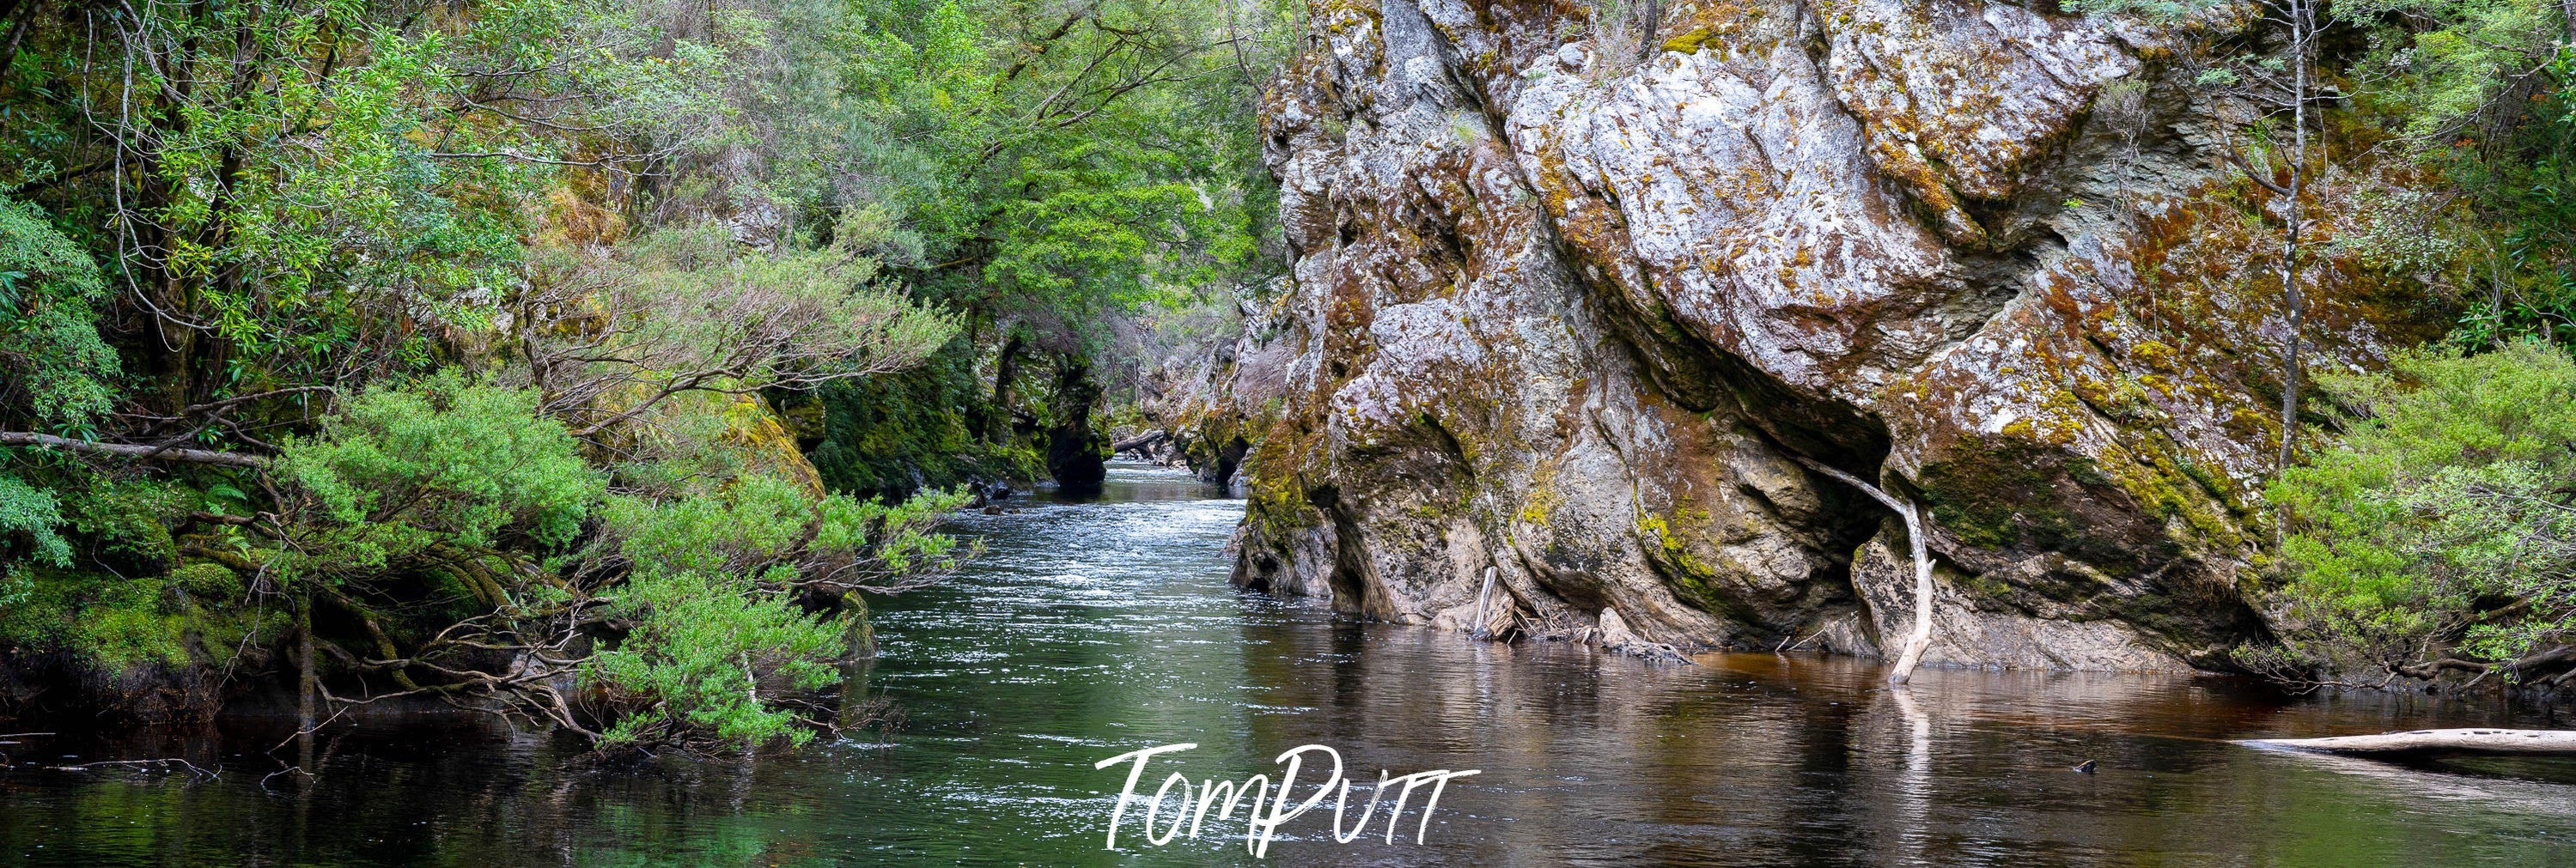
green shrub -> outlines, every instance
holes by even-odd
[[[189,491],[167,483],[144,480],[118,480],[91,473],[85,486],[67,499],[72,526],[87,538],[93,564],[123,575],[146,576],[165,574],[178,560],[177,546],[169,527],[184,521],[190,502],[201,499]]]
[[[623,537],[622,552],[640,572],[682,572],[750,568],[776,561],[800,543],[815,520],[815,500],[791,483],[760,475],[746,475],[718,495],[687,497],[666,504],[625,497],[611,499],[603,518]]]
[[[611,615],[634,626],[615,648],[600,652],[584,670],[584,682],[612,697],[619,714],[602,741],[609,746],[686,742],[705,736],[747,749],[782,737],[801,745],[814,731],[800,723],[798,693],[838,683],[837,663],[851,648],[852,619],[865,617],[859,608],[808,603],[835,601],[872,581],[913,580],[951,570],[963,555],[953,538],[929,532],[930,525],[965,501],[963,491],[927,491],[895,506],[838,495],[817,499],[783,480],[748,474],[716,494],[660,502],[625,496],[609,498],[602,519],[630,568],[624,585],[615,592]]]
[[[534,393],[473,383],[451,370],[409,387],[373,389],[351,400],[324,424],[319,437],[291,439],[285,444],[279,472],[308,497],[310,507],[299,517],[331,533],[334,545],[322,567],[381,568],[389,559],[439,541],[484,548],[498,545],[505,531],[540,547],[569,543],[606,489],[605,477],[584,463],[563,424],[537,415]]]
[[[25,558],[59,567],[70,564],[71,549],[55,529],[63,523],[59,502],[51,493],[31,486],[14,476],[0,475],[0,553],[11,554],[11,559]]]
[[[603,517],[622,539],[622,554],[640,570],[698,571],[721,570],[754,571],[781,564],[801,567],[797,581],[820,580],[847,586],[865,585],[871,580],[953,569],[961,553],[953,537],[930,532],[941,518],[970,499],[963,490],[926,490],[894,505],[837,494],[815,499],[793,484],[767,476],[746,475],[718,494],[658,503],[636,498],[612,498]]]
[[[839,682],[835,665],[843,646],[845,629],[831,620],[804,613],[781,591],[765,590],[748,575],[721,571],[638,569],[621,590],[616,609],[635,624],[618,648],[599,652],[584,670],[585,682],[604,688],[624,711],[604,734],[603,747],[685,741],[693,733],[711,734],[719,742],[751,748],[780,737],[800,745],[811,737],[782,691],[818,689]]]
[[[0,645],[63,652],[90,668],[108,673],[150,664],[179,666],[223,660],[269,614],[227,608],[245,592],[240,579],[219,564],[197,563],[165,578],[177,558],[167,521],[176,521],[189,491],[166,483],[121,481],[90,474],[69,474],[56,487],[70,490],[58,505],[55,495],[0,475],[0,531],[13,529],[38,541],[18,562],[0,568]],[[57,529],[78,532],[67,539]]]
[[[921,367],[898,373],[828,384],[812,393],[821,417],[808,456],[828,486],[839,491],[900,496],[924,487],[949,487],[977,477],[1027,481],[1045,476],[1046,468],[1039,439],[1001,423],[1017,409],[1039,420],[1044,409],[1032,405],[1029,394],[1016,394],[1017,407],[995,404],[992,384],[977,368],[980,349],[973,341],[959,340],[931,356]]]
[[[2522,340],[2474,357],[2447,350],[2398,355],[2389,375],[2351,379],[2338,385],[2347,404],[2365,410],[2335,447],[2282,474],[2268,493],[2294,519],[2283,552],[2291,573],[2286,589],[2303,639],[2382,662],[2400,662],[2430,647],[2457,642],[2461,650],[2486,659],[2512,659],[2569,625],[2576,612],[2576,450],[2576,360],[2539,340]]]

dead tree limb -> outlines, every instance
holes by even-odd
[[[2552,730],[2463,728],[2407,731],[2372,735],[2292,739],[2258,739],[2238,741],[2242,745],[2355,755],[2494,754],[2551,755],[2576,755],[2576,730]]]
[[[1113,454],[1140,450],[1157,444],[1170,436],[1168,431],[1156,430],[1114,443],[1112,448]]]
[[[1793,460],[1808,468],[1853,486],[1897,513],[1906,525],[1912,559],[1916,568],[1914,625],[1888,678],[1890,684],[1905,685],[1931,642],[1934,592],[1933,571],[1919,509],[1908,500],[1901,499],[1861,479],[1803,456],[1793,456]]]
[[[185,769],[193,776],[207,780],[220,778],[220,771],[211,771],[180,758],[159,758],[155,759],[103,761],[64,765],[46,765],[41,768],[58,771],[87,771],[100,768],[116,767],[137,768],[157,768],[166,770],[174,766]]]
[[[238,453],[193,449],[156,447],[151,445],[104,443],[29,432],[0,432],[0,446],[46,446],[77,452],[141,459],[220,465],[257,469],[266,467],[270,459],[261,456]]]

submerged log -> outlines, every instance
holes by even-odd
[[[2355,755],[2456,754],[2576,755],[2576,730],[2552,730],[2461,728],[2407,731],[2372,735],[2292,739],[2251,739],[2238,742],[2250,746]]]

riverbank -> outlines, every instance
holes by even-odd
[[[1242,509],[1180,472],[1114,464],[1100,500],[1071,503],[1041,494],[1010,514],[958,519],[989,551],[950,584],[884,601],[874,608],[882,656],[865,674],[864,691],[903,710],[902,726],[750,762],[677,760],[606,769],[549,740],[437,725],[364,724],[319,738],[309,787],[262,779],[278,762],[259,756],[281,733],[243,729],[67,749],[85,759],[173,751],[224,765],[218,781],[156,772],[13,772],[0,779],[0,855],[28,865],[110,865],[200,861],[394,862],[441,865],[599,864],[1168,865],[1251,864],[1237,836],[1120,854],[1099,850],[1119,779],[1091,763],[1150,744],[1196,741],[1191,768],[1251,773],[1291,746],[1328,743],[1361,769],[1479,768],[1483,774],[1454,782],[1422,844],[1318,840],[1320,825],[1290,825],[1263,865],[1890,863],[1976,853],[1991,861],[2558,865],[2576,853],[2576,775],[2550,763],[2357,766],[2244,749],[2227,738],[2358,733],[2441,725],[2553,725],[2481,702],[2391,694],[2288,696],[2245,679],[1924,669],[1900,702],[1872,661],[1801,654],[1700,655],[1697,666],[1662,667],[1568,643],[1483,644],[1451,632],[1341,619],[1324,609],[1231,589],[1223,545]]]

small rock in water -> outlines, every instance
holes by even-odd
[[[1002,507],[995,505],[989,505],[983,508],[982,513],[989,515],[1001,515],[1006,512]]]
[[[2094,774],[2096,770],[2096,760],[2089,759],[2074,767],[2071,770],[2081,773],[2088,774]]]

